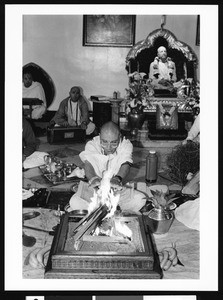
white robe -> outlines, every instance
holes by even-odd
[[[85,150],[80,153],[79,156],[82,161],[85,162],[86,160],[90,162],[94,169],[96,174],[100,177],[102,177],[102,173],[107,169],[111,170],[111,176],[118,173],[118,172],[120,168],[123,163],[128,162],[132,163],[133,162],[132,157],[133,146],[131,142],[125,138],[121,141],[114,154],[106,155],[102,154],[101,149],[100,141],[100,137],[96,136],[93,140],[88,142],[85,147]]]
[[[26,88],[23,83],[23,87],[23,98],[37,98],[43,101],[43,103],[42,105],[38,105],[32,106],[32,119],[38,119],[42,117],[46,110],[46,102],[45,93],[41,83],[37,82],[32,82],[31,86],[27,87]],[[29,106],[25,105],[24,108],[29,108]]]

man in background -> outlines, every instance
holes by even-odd
[[[33,76],[30,70],[25,70],[23,74],[23,88],[22,93],[23,93],[22,97],[25,98],[36,98],[42,101],[42,105],[36,105],[32,106],[31,120],[32,119],[40,119],[46,111],[46,102],[45,93],[41,83],[38,82],[33,80]],[[29,109],[29,105],[25,105],[24,107],[23,105],[23,109]]]
[[[80,88],[78,86],[74,86],[70,89],[69,96],[63,100],[62,101],[55,115],[51,121],[50,120],[50,125],[52,125],[56,124],[57,126],[68,127],[74,127],[79,126],[83,129],[86,130],[86,135],[89,135],[93,133],[95,129],[95,124],[89,120],[89,112],[88,105],[86,101],[83,97],[80,92]]]

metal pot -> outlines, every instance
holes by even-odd
[[[130,112],[127,117],[128,119],[128,124],[129,128],[134,129],[141,129],[143,124],[145,120],[145,115],[143,111],[139,112]]]
[[[162,208],[154,208],[149,211],[146,217],[146,224],[148,225],[150,232],[157,234],[164,234],[168,232],[171,226],[174,219],[174,215],[173,211],[169,210],[165,210],[165,209],[161,207]]]

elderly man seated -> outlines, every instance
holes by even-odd
[[[80,88],[78,86],[74,86],[70,89],[69,96],[63,100],[62,101],[59,106],[58,110],[53,118],[50,122],[50,125],[55,125],[65,127],[73,127],[80,126],[81,128],[86,130],[86,134],[88,135],[92,134],[95,130],[95,124],[90,121],[89,116],[89,112],[88,105],[84,98],[83,97],[80,92]]]
[[[133,146],[131,142],[124,137],[122,137],[118,126],[111,121],[106,123],[101,127],[99,135],[93,138],[94,139],[86,143],[85,150],[80,153],[79,156],[84,165],[85,175],[88,180],[88,183],[84,182],[80,182],[77,193],[70,199],[70,204],[73,209],[88,209],[90,203],[94,193],[108,188],[108,194],[111,192],[119,196],[118,206],[124,211],[129,211],[140,214],[139,210],[145,205],[146,199],[143,195],[130,186],[126,187],[127,174],[128,176],[133,162],[132,158]]]
[[[121,137],[119,128],[114,122],[109,122],[104,124],[101,128],[100,135],[95,137],[93,140],[88,142],[85,147],[84,151],[80,153],[80,159],[84,162],[85,166],[85,172],[86,176],[90,183],[91,187],[96,187],[100,185],[104,170],[110,170],[111,174],[111,186],[115,188],[120,188],[123,180],[129,172],[132,161],[133,163],[132,156],[133,147],[130,141],[126,139]]]
[[[171,59],[170,57],[167,57],[167,51],[165,47],[162,46],[158,48],[157,53],[157,57],[155,57],[154,61],[150,64],[149,77],[151,81],[152,85],[153,85],[157,88],[170,88],[177,79],[176,76],[176,68],[175,64]]]
[[[36,98],[43,101],[42,105],[36,105],[32,106],[32,110],[31,117],[33,119],[40,119],[46,111],[46,102],[45,93],[41,83],[38,82],[33,80],[33,76],[30,70],[26,69],[23,74],[23,84],[22,97],[25,98]],[[29,109],[29,105],[25,105],[24,104],[23,109]]]

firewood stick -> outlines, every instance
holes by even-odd
[[[108,212],[108,209],[106,205],[105,204],[102,206],[100,206],[99,210],[95,211],[97,212],[92,215],[92,216],[86,223],[82,224],[83,226],[77,231],[76,229],[73,236],[73,238],[76,240],[80,239],[84,234],[94,223],[96,224],[104,218]]]
[[[95,215],[99,210],[100,212],[101,207],[101,206],[99,207],[92,212],[91,213],[80,220],[75,228],[74,233],[73,231],[73,235],[77,232],[79,228],[91,219],[93,215]]]

